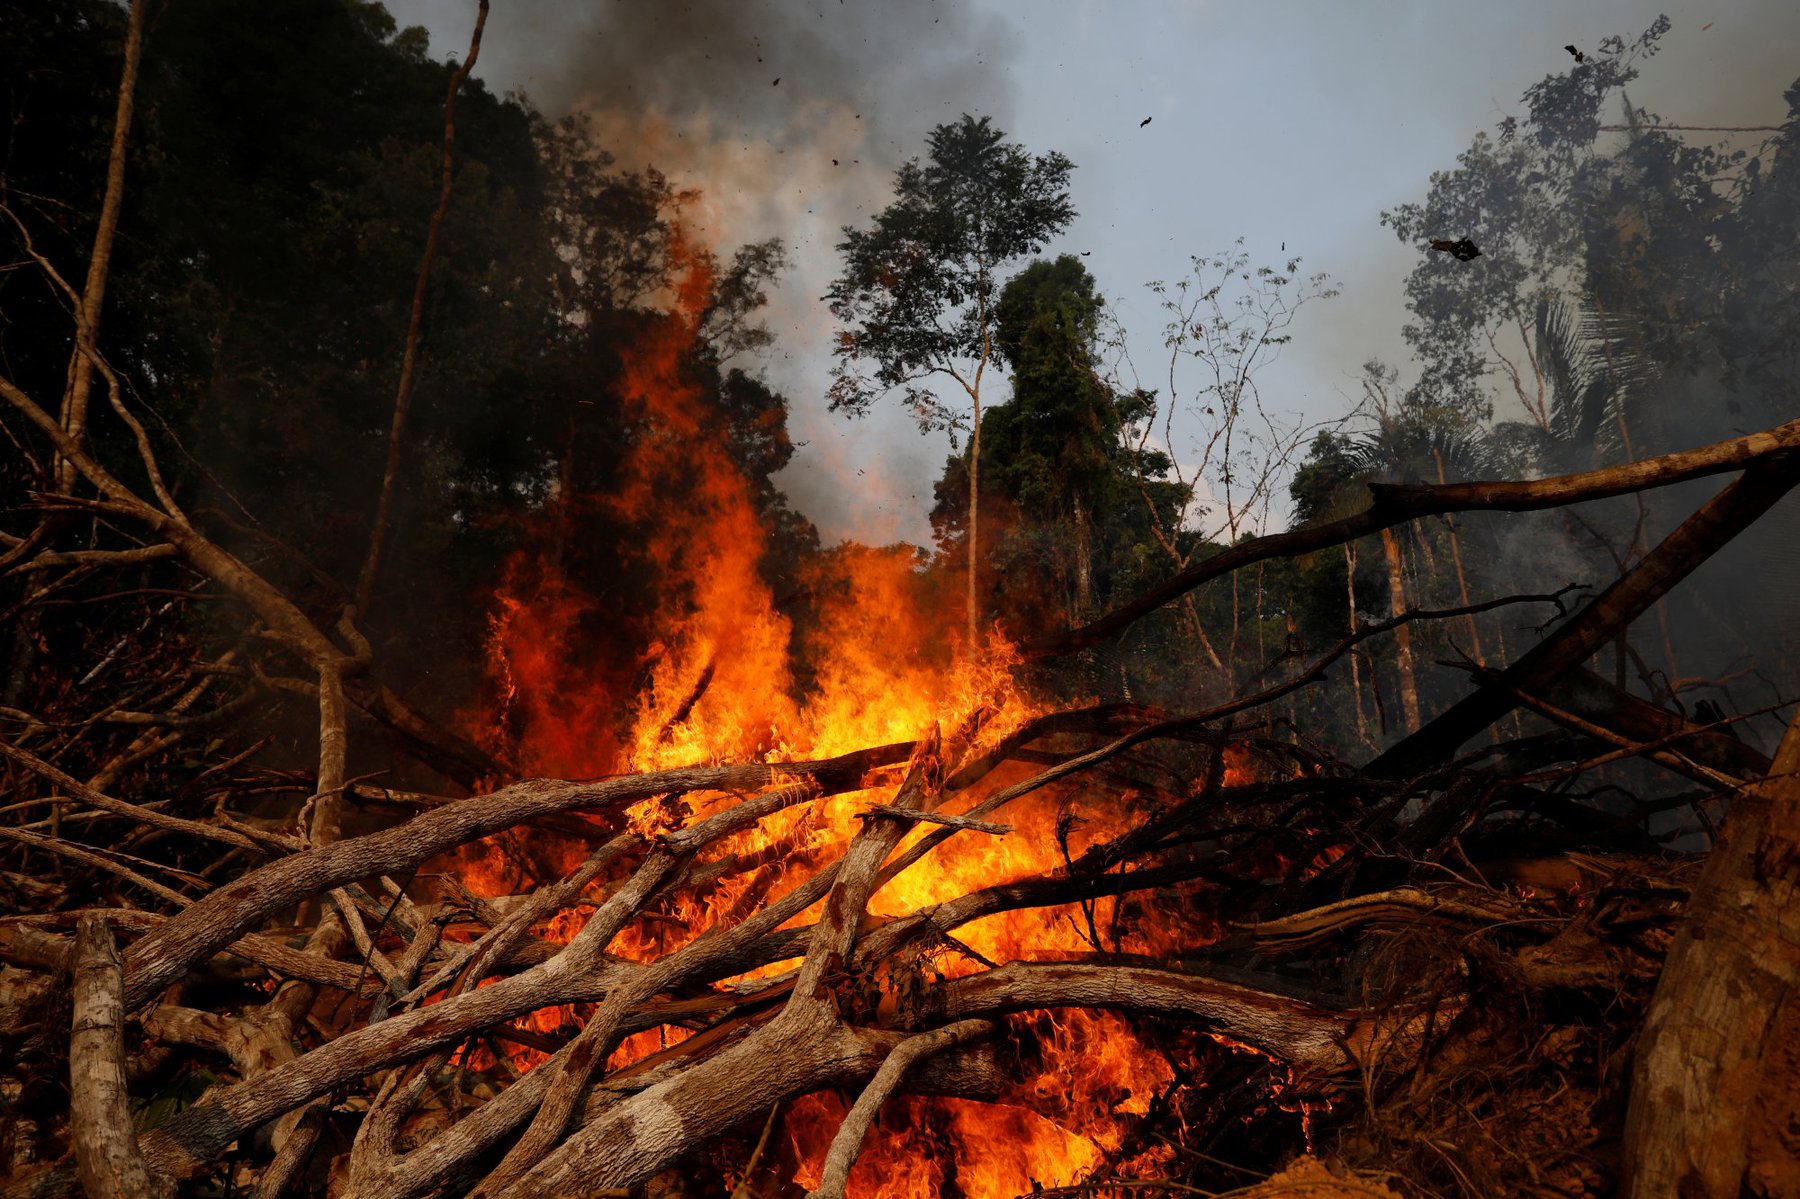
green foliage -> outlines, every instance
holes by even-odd
[[[1404,330],[1421,363],[1421,387],[1482,417],[1491,412],[1492,402],[1483,382],[1488,370],[1486,336],[1494,329],[1519,321],[1543,291],[1569,285],[1571,264],[1580,263],[1583,226],[1580,196],[1603,186],[1604,157],[1596,152],[1604,101],[1637,77],[1637,62],[1653,53],[1669,25],[1665,17],[1630,45],[1615,37],[1566,74],[1550,76],[1526,92],[1528,115],[1523,125],[1508,117],[1496,135],[1478,134],[1454,170],[1433,173],[1428,199],[1381,214],[1402,241],[1417,245],[1424,255],[1407,280],[1408,306],[1415,318]],[[1470,263],[1422,251],[1430,238],[1469,237],[1484,251]]]
[[[1011,630],[1032,634],[1122,600],[1157,577],[1161,568],[1152,520],[1173,526],[1182,491],[1167,479],[1170,460],[1159,451],[1136,449],[1130,434],[1152,411],[1144,393],[1116,391],[1101,378],[1095,364],[1104,306],[1095,281],[1076,256],[1032,262],[1005,284],[997,301],[995,343],[1011,368],[1012,396],[983,416],[980,473],[983,510],[1000,530],[985,540],[982,563],[991,601]],[[951,557],[967,535],[968,477],[967,452],[951,457],[936,486],[932,520],[941,549]]]
[[[923,428],[957,428],[960,419],[923,383],[934,375],[946,375],[965,389],[976,389],[990,353],[1001,270],[1018,258],[1037,251],[1076,216],[1067,188],[1073,165],[1059,153],[1033,157],[984,118],[968,116],[934,129],[928,137],[928,159],[908,161],[896,174],[895,199],[866,229],[846,228],[839,248],[845,267],[827,295],[834,314],[843,325],[830,400],[832,409],[861,414],[881,395],[898,388]],[[873,363],[872,377],[860,373],[858,361]]]
[[[1344,434],[1329,429],[1316,434],[1305,459],[1296,470],[1289,485],[1294,527],[1303,527],[1343,517],[1366,503],[1367,491],[1362,487],[1364,464],[1357,454],[1354,439]]]
[[[1453,170],[1434,174],[1428,198],[1382,215],[1402,240],[1418,244],[1431,237],[1470,236],[1485,253],[1471,263],[1426,253],[1408,279],[1409,339],[1421,361],[1420,389],[1478,416],[1491,411],[1493,374],[1522,375],[1513,390],[1544,436],[1547,464],[1618,456],[1627,437],[1636,453],[1666,449],[1714,434],[1727,416],[1745,427],[1781,418],[1781,399],[1800,379],[1800,301],[1792,251],[1797,236],[1793,114],[1800,88],[1789,94],[1790,124],[1753,154],[1663,128],[1655,116],[1631,105],[1626,90],[1671,28],[1661,18],[1637,39],[1610,38],[1586,61],[1527,89],[1525,119],[1504,121],[1495,135],[1479,134]],[[1602,131],[1609,107],[1617,104],[1619,133]]]
[[[1627,90],[1671,28],[1660,19],[1636,40],[1610,39],[1586,61],[1527,90],[1525,116],[1475,140],[1454,169],[1434,175],[1427,198],[1383,216],[1403,241],[1469,235],[1485,253],[1471,263],[1425,252],[1406,284],[1420,381],[1406,394],[1477,417],[1489,413],[1497,397],[1518,407],[1480,436],[1476,458],[1491,472],[1512,475],[1579,470],[1678,449],[1790,420],[1800,408],[1800,127],[1800,84],[1786,92],[1788,118],[1759,146],[1670,123],[1632,105]],[[1551,535],[1525,553],[1496,528],[1487,552],[1473,555],[1497,587],[1558,586],[1577,568],[1605,578],[1693,508],[1695,488],[1654,492],[1629,505],[1586,512],[1561,536]],[[1745,589],[1729,604],[1710,603],[1699,586],[1677,592],[1661,619],[1691,640],[1679,670],[1691,676],[1702,653],[1730,655],[1788,637],[1793,618],[1770,590]],[[1777,579],[1791,556],[1792,519],[1779,512],[1729,548],[1714,568],[1750,579]],[[1406,471],[1417,456],[1392,443],[1377,456],[1387,468]],[[1560,563],[1564,578],[1538,578],[1548,562]],[[1655,657],[1671,653],[1671,638],[1657,636]]]

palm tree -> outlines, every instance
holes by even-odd
[[[1544,294],[1535,304],[1530,355],[1548,396],[1531,421],[1500,422],[1493,428],[1490,445],[1510,473],[1534,468],[1564,474],[1634,457],[1628,407],[1634,417],[1642,417],[1643,403],[1657,374],[1644,345],[1644,324],[1628,314],[1608,312],[1595,297],[1570,302],[1557,294]]]

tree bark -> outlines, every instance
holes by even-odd
[[[1405,731],[1410,735],[1419,731],[1421,718],[1410,640],[1410,629],[1405,623],[1395,629],[1396,665]],[[1404,579],[1398,541],[1391,528],[1383,528],[1381,536],[1389,585],[1390,614],[1398,619],[1406,610]]]
[[[1090,518],[1078,492],[1073,497],[1073,507],[1075,542],[1075,608],[1072,621],[1085,618],[1091,607],[1092,599],[1092,560]]]
[[[1622,1199],[1737,1199],[1739,1195],[1788,1196],[1800,1193],[1800,1123],[1793,1120],[1795,1092],[1800,1091],[1800,720],[1798,715],[1786,733],[1767,778],[1738,796],[1702,872],[1648,1010],[1635,1063],[1625,1130]],[[1790,1114],[1773,1129],[1759,1130],[1771,1107]]]
[[[73,982],[73,1017],[70,1045],[71,1126],[76,1175],[89,1199],[135,1199],[168,1193],[152,1177],[139,1148],[131,1121],[124,1066],[122,961],[110,930],[101,916],[85,915],[78,925]]]

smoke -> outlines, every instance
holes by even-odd
[[[917,133],[917,116],[927,108],[977,107],[996,114],[1005,98],[1004,68],[1012,42],[1001,22],[930,0],[820,0],[800,4],[788,0],[588,0],[584,3],[520,6],[502,16],[514,28],[493,68],[521,81],[541,108],[553,114],[581,105],[661,116],[679,124],[726,114],[742,133],[784,131],[815,104],[848,107],[869,122],[869,147]]]
[[[1002,17],[930,0],[583,0],[496,7],[484,40],[480,73],[496,91],[521,91],[550,119],[578,110],[589,116],[598,141],[627,170],[652,166],[701,197],[683,213],[691,238],[726,257],[742,244],[780,236],[789,248],[791,267],[772,292],[765,319],[778,338],[774,355],[758,365],[790,402],[790,422],[801,449],[781,480],[798,507],[818,524],[827,539],[927,542],[930,487],[949,446],[923,437],[898,408],[883,408],[854,423],[824,411],[834,321],[820,299],[838,270],[836,248],[843,226],[863,223],[890,198],[894,169],[923,152],[926,132],[967,112],[991,116],[1005,129],[1014,106],[1009,66],[1019,51]],[[400,23],[424,22],[439,48],[459,48],[466,38],[449,6],[435,0],[393,0],[389,6]]]

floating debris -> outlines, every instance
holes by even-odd
[[[1438,239],[1430,239],[1430,250],[1448,253],[1460,261],[1469,261],[1481,255],[1482,251],[1467,237],[1458,240]]]

